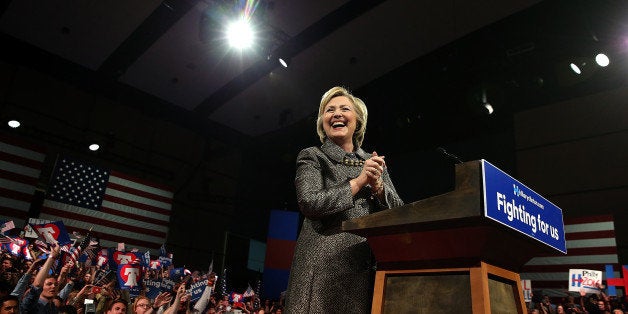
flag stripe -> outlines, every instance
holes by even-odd
[[[0,169],[0,178],[9,179],[13,181],[25,184],[36,185],[37,181],[38,178],[24,175]]]
[[[127,185],[135,189],[141,190],[165,197],[172,198],[173,194],[170,187],[169,187],[145,180],[127,175],[118,171],[112,170],[111,175],[114,179],[111,181],[122,185]]]
[[[168,222],[170,218],[169,215],[165,215],[160,213],[156,213],[142,208],[138,208],[110,201],[106,199],[102,203],[102,208],[106,208],[115,211],[124,213],[124,215],[130,214],[131,215],[137,215],[142,217],[146,217],[163,222]]]
[[[18,221],[22,221],[23,222],[27,217],[28,212],[8,207],[5,207],[2,202],[2,200],[0,197],[0,209],[2,213],[0,217],[5,218],[9,218],[13,220],[16,224],[16,226],[18,225]]]
[[[93,227],[94,234],[101,235],[102,238],[119,242],[123,242],[132,244],[135,243],[143,246],[152,247],[157,247],[162,244],[163,238],[150,236],[113,227],[99,225],[95,227],[93,223],[72,219],[64,218],[63,223],[68,227],[73,227],[88,230]],[[56,219],[54,215],[43,214],[39,217],[46,219]]]
[[[135,208],[139,208],[145,210],[165,215],[169,215],[169,210],[157,208],[141,203],[121,198],[110,195],[105,195],[104,198],[105,201],[108,201]],[[108,191],[111,189],[107,189]]]
[[[30,207],[30,201],[28,202],[23,201],[4,197],[0,196],[0,207],[5,207],[10,209],[14,209],[26,212],[28,212]]]
[[[18,182],[13,181],[0,178],[0,187],[4,188],[7,190],[11,190],[15,192],[23,193],[24,194],[31,195],[35,192],[35,188],[33,185],[25,184]]]
[[[615,254],[615,256],[618,252],[616,247],[588,247],[584,248],[573,248],[569,249],[569,254],[572,255],[602,255]]]
[[[171,207],[171,204],[153,200],[148,198],[133,194],[121,191],[119,191],[108,186],[105,193],[108,196],[128,201],[139,204],[144,207],[153,209],[161,210],[165,210],[169,211]]]
[[[39,169],[28,167],[14,163],[3,161],[5,160],[0,160],[0,169],[10,172],[25,176],[34,178],[38,178],[40,173],[40,169]]]
[[[549,257],[536,257],[530,260],[526,265],[541,265],[564,264],[582,264],[603,263],[607,264],[614,263],[618,263],[618,258],[616,254],[606,254],[604,255],[569,256]]]
[[[596,231],[606,231],[613,230],[613,222],[593,222],[591,223],[585,223],[569,225],[565,226],[565,232],[568,233],[591,232]]]
[[[586,269],[599,270],[604,269],[606,264],[599,263],[582,265],[584,264],[578,263],[580,264],[568,264],[546,265],[527,265],[522,268],[522,272],[519,274],[523,277],[525,275],[529,275],[536,272],[557,272],[562,271],[566,273],[565,270],[572,269],[582,269],[582,267],[586,267]],[[620,264],[612,264],[615,268]],[[568,277],[564,277],[565,280]]]
[[[580,240],[568,241],[568,249],[586,248],[603,247],[616,247],[616,242],[615,238],[601,238],[597,239],[586,239]]]
[[[0,188],[0,195],[1,195],[7,198],[11,198],[18,201],[26,202],[30,203],[32,200],[32,194],[26,193],[20,191],[12,190],[1,187]],[[34,194],[34,190],[33,188],[33,192]]]
[[[121,222],[117,223],[112,220],[114,219],[106,219],[98,218],[93,215],[91,216],[80,214],[75,211],[71,217],[76,220],[85,222],[90,223],[94,225],[100,225],[117,228],[124,230],[152,235],[157,237],[161,237],[165,238],[166,234],[158,231],[126,224]],[[53,208],[47,206],[45,212],[46,213],[51,215],[62,216],[67,213],[62,210],[60,210]],[[127,222],[123,218],[118,219]]]
[[[587,224],[597,222],[611,222],[615,221],[612,215],[601,215],[597,216],[593,216],[575,217],[563,220],[565,225],[570,225]],[[612,224],[611,226],[610,224],[611,229],[614,229]]]
[[[152,218],[147,215],[146,216],[137,214],[133,214],[123,210],[118,210],[111,208],[103,207],[101,208],[101,212],[106,213],[113,215],[120,216],[124,216],[132,219],[139,220],[158,225],[167,227],[170,223],[166,220]],[[168,217],[164,218],[168,220]],[[116,205],[118,204],[113,204]]]
[[[612,230],[608,230],[606,231],[594,231],[582,232],[572,233],[566,234],[566,240],[592,239],[593,238],[614,238],[616,233]]]
[[[108,187],[114,191],[118,191],[136,195],[158,202],[156,207],[170,208],[170,203],[171,199],[159,195],[125,186],[113,182],[111,181],[117,178],[110,177],[110,181]],[[167,204],[165,206],[161,204]]]
[[[567,248],[570,256],[594,255],[598,255],[617,254],[617,248],[613,246],[584,246],[586,247],[574,248]],[[548,254],[546,255],[540,255],[536,257],[550,257],[548,258],[559,256],[555,254]],[[565,255],[560,255],[563,256]]]
[[[42,211],[54,215],[65,216],[69,218],[74,218],[77,216],[84,218],[86,222],[99,220],[102,224],[106,221],[108,226],[113,225],[119,225],[126,228],[137,228],[141,230],[145,229],[152,232],[155,230],[159,231],[160,236],[164,236],[168,228],[163,226],[152,224],[139,220],[132,220],[126,217],[113,215],[76,206],[62,203],[50,200],[45,200],[42,207]],[[95,225],[99,223],[94,223]]]
[[[35,159],[31,159],[32,156],[26,157],[24,153],[26,150],[21,149],[17,147],[5,144],[0,142],[0,159],[12,164],[20,165],[24,167],[33,169],[37,169],[41,168],[43,157],[41,160]]]

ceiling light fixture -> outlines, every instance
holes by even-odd
[[[580,68],[575,64],[574,63],[570,63],[570,67],[574,73],[578,74],[578,75],[582,73]]]
[[[596,62],[599,66],[604,67],[608,66],[610,64],[610,60],[607,55],[603,54],[604,53],[599,53],[595,58]]]
[[[290,59],[287,58],[279,57],[278,60],[281,65],[285,68],[289,68],[288,67],[290,63]]]
[[[481,98],[482,104],[487,111],[487,112],[490,116],[494,111],[494,109],[492,105],[488,102],[486,93],[486,89],[483,89],[482,92]]]
[[[494,111],[494,109],[491,104],[487,103],[485,103],[484,106],[487,110],[488,114],[491,115]]]
[[[91,151],[95,151],[99,150],[100,147],[99,144],[94,143],[89,145],[89,150]]]
[[[13,119],[9,121],[7,122],[9,123],[7,123],[9,127],[13,128],[17,128],[21,126],[21,123],[17,120]]]

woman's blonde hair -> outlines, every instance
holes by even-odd
[[[142,300],[147,300],[150,305],[152,305],[152,303],[150,299],[148,297],[144,296],[140,295],[142,296],[138,296],[134,301],[132,307],[132,313],[136,313],[136,308],[138,303]]]
[[[321,142],[324,143],[326,136],[323,126],[323,121],[322,117],[324,112],[325,107],[334,97],[343,96],[347,97],[352,104],[356,112],[357,124],[353,137],[354,149],[360,148],[363,141],[366,129],[368,113],[365,103],[360,99],[354,96],[345,88],[337,86],[327,91],[322,97],[319,107],[317,122],[317,133]]]

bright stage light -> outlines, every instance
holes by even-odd
[[[89,145],[89,150],[93,151],[97,151],[100,147],[99,145],[94,143],[94,144]]]
[[[604,67],[608,66],[610,62],[609,58],[605,54],[601,53],[597,55],[595,59],[596,61],[599,66]]]
[[[581,70],[580,69],[576,64],[572,63],[571,62],[570,66],[573,72],[575,72],[577,74],[581,74]]]
[[[240,18],[240,19],[230,24],[227,29],[227,37],[231,46],[235,48],[242,49],[248,48],[252,45],[253,41],[253,33],[250,26],[248,22],[245,18]]]

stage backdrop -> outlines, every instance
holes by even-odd
[[[286,290],[288,281],[289,273],[297,237],[299,218],[299,212],[280,210],[271,210],[266,248],[265,265],[263,279],[264,286],[262,295],[268,299],[279,299],[281,292]]]

